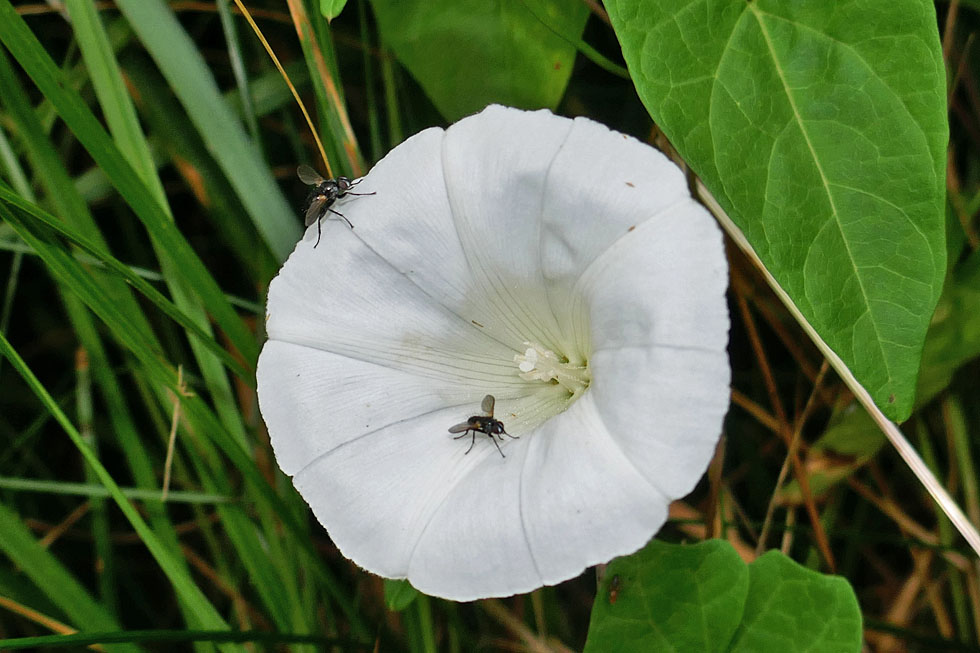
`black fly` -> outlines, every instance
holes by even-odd
[[[305,227],[311,226],[316,221],[318,229],[318,236],[314,248],[319,244],[321,233],[321,227],[320,220],[329,212],[339,216],[353,229],[352,223],[341,213],[330,207],[337,201],[348,195],[360,196],[367,195],[374,195],[376,192],[366,193],[355,193],[350,191],[362,180],[351,180],[347,177],[341,176],[334,179],[325,179],[309,166],[304,164],[297,167],[297,173],[301,181],[314,187],[307,198],[304,209],[305,213]]]
[[[472,416],[465,422],[449,428],[449,433],[461,433],[453,439],[462,438],[472,430],[471,444],[466,453],[467,455],[472,449],[475,443],[475,436],[478,431],[487,434],[494,443],[503,458],[505,457],[494,436],[498,436],[503,441],[502,434],[514,439],[519,439],[505,432],[503,423],[493,418],[494,412],[495,398],[491,395],[486,395],[483,400],[481,408],[487,415],[478,416]]]

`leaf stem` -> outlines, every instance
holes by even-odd
[[[928,467],[894,422],[887,418],[874,402],[870,394],[857,379],[840,357],[832,350],[803,315],[786,292],[766,268],[747,239],[700,180],[696,180],[696,188],[699,198],[712,213],[735,243],[748,257],[763,275],[770,286],[828,361],[888,439],[911,470],[978,556],[980,556],[980,534]]]

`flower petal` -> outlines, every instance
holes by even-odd
[[[724,352],[728,342],[729,320],[725,295],[727,287],[727,266],[720,229],[701,206],[689,199],[675,205],[668,211],[639,224],[636,229],[618,240],[591,263],[576,284],[574,296],[588,305],[593,350],[654,345]]]
[[[491,596],[505,596],[529,591],[542,585],[524,533],[520,497],[522,461],[534,439],[532,434],[526,438],[506,443],[506,460],[493,452],[482,464],[474,466],[460,480],[428,521],[412,556],[408,577],[411,583],[422,592],[459,601],[464,601]]]
[[[456,441],[445,429],[459,419],[460,409],[448,408],[413,417],[355,439],[317,459],[294,476],[294,483],[344,554],[359,565],[387,577],[408,578],[424,592],[429,574],[409,572],[415,565],[413,555],[424,532],[439,532],[434,515],[442,512],[448,501],[454,506],[469,496],[476,478],[497,484],[519,468],[511,462],[521,457],[522,440],[513,440],[503,444],[509,455],[504,459],[482,433],[468,455],[469,437]],[[488,539],[494,529],[512,550],[514,535],[520,529],[517,513],[497,505],[508,500],[508,491],[490,499],[483,485],[476,496],[485,505],[473,515]],[[477,549],[463,549],[467,542],[459,542],[440,552],[443,557],[454,555],[471,562],[484,557],[481,544]],[[456,591],[448,587],[440,596],[455,596],[466,587],[465,579],[455,579]],[[453,512],[454,519],[465,521],[471,516]],[[509,492],[516,508],[517,491]],[[435,567],[451,563],[443,559]],[[530,561],[529,551],[523,554]]]
[[[585,118],[577,117],[549,169],[542,205],[540,243],[540,266],[547,281],[553,307],[559,308],[569,300],[567,294],[584,271],[595,259],[644,221],[674,208],[678,204],[690,204],[691,200],[682,171],[661,153],[629,136],[611,131],[605,126]]]
[[[443,178],[442,148],[445,131],[438,128],[430,128],[411,137],[386,155],[354,189],[358,192],[376,194],[369,197],[355,198],[346,203],[343,210],[355,224],[354,235],[399,273],[419,287],[424,293],[445,306],[456,308],[465,306],[472,286],[472,273],[458,238]],[[315,239],[310,228],[306,241]]]
[[[719,437],[721,423],[727,410],[730,391],[727,358],[724,352],[708,352],[671,349],[667,347],[636,347],[596,352],[592,360],[595,382],[590,390],[603,422],[627,456],[651,483],[672,499],[681,498],[693,489],[707,466]]]
[[[711,458],[730,399],[730,368],[726,351],[730,321],[724,297],[727,284],[727,269],[720,232],[702,208],[689,201],[642,224],[596,259],[580,280],[578,290],[590,309],[593,351],[590,361],[593,378],[591,392],[602,420],[626,454],[655,486],[670,498],[678,498],[692,490]],[[642,292],[622,283],[622,279],[631,277],[642,284]]]
[[[587,393],[565,412],[548,421],[531,436],[531,444],[522,475],[522,508],[531,550],[544,584],[553,584],[577,575],[587,566],[607,561],[616,556],[632,553],[644,545],[666,520],[669,499],[637,470],[636,461],[624,453],[603,422],[591,395]]]
[[[548,111],[526,112],[499,106],[490,106],[478,115],[461,120],[447,130],[443,148],[444,173],[458,235],[483,297],[488,305],[515,327],[514,336],[518,344],[534,333],[548,349],[560,349],[563,317],[540,309],[548,305],[547,291],[540,265],[540,219],[547,172],[573,124],[570,120],[557,118]]]
[[[415,432],[413,425],[404,423],[406,417],[414,417],[450,407],[459,406],[436,430],[443,434],[452,424],[465,420],[487,391],[487,381],[446,375],[422,375],[282,341],[268,341],[260,357],[258,379],[258,395],[262,414],[269,428],[271,442],[278,462],[284,473],[294,475],[316,459],[350,441],[398,423],[408,437],[426,436],[426,431]],[[493,386],[503,402],[520,389],[508,391],[499,386]]]
[[[323,226],[325,232],[330,231],[330,248],[314,249],[307,243],[300,243],[269,288],[267,329],[270,339],[297,344],[424,375],[458,379],[466,377],[493,383],[513,379],[512,366],[503,364],[513,356],[514,351],[435,300],[414,282],[375,252],[345,226],[334,222]],[[460,352],[466,352],[465,366],[461,366]]]

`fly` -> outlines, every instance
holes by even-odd
[[[489,394],[484,397],[481,407],[485,415],[472,416],[465,422],[449,428],[449,433],[460,433],[453,439],[459,439],[472,431],[471,445],[466,452],[467,455],[472,449],[475,443],[475,437],[477,432],[485,433],[494,443],[502,457],[505,457],[494,436],[498,436],[503,441],[502,434],[514,439],[519,439],[505,432],[503,423],[493,418],[495,401],[494,396]]]
[[[360,196],[377,194],[375,192],[365,193],[355,193],[350,190],[360,183],[361,179],[352,180],[343,176],[332,179],[325,179],[309,166],[304,164],[297,167],[297,174],[302,182],[314,186],[307,198],[304,209],[305,213],[305,226],[308,227],[316,221],[318,235],[314,248],[319,244],[321,235],[321,219],[329,212],[341,217],[353,229],[352,223],[341,213],[331,208],[335,202],[349,195]]]

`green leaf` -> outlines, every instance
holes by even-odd
[[[745,565],[728,542],[721,540],[710,540],[693,545],[674,545],[654,540],[634,555],[614,560],[608,566],[594,606],[585,653],[624,650],[669,651],[724,651],[736,630],[749,587],[749,575]]]
[[[397,612],[403,611],[413,603],[419,593],[407,580],[384,579],[384,599],[386,608],[390,611]]]
[[[329,20],[331,20],[339,15],[345,7],[347,0],[320,0],[320,10],[322,15]]]
[[[842,577],[824,575],[802,567],[777,551],[770,551],[749,565],[749,591],[741,623],[730,650],[734,653],[747,652],[758,653],[788,653],[808,651],[824,653],[860,652],[862,643],[862,623],[859,605],[850,584]]]
[[[948,278],[928,332],[924,348],[914,407],[918,411],[949,386],[957,370],[967,362],[980,356],[980,312],[980,252],[974,252],[969,258],[958,265]],[[883,433],[865,411],[851,405],[834,416],[824,433],[808,450],[805,467],[811,471],[809,481],[811,491],[818,496],[868,461],[887,441]],[[780,500],[789,503],[803,503],[798,483],[794,478],[780,491]],[[841,456],[851,458],[849,463],[842,462]]]
[[[577,0],[501,0],[495,3],[476,0],[371,0],[383,41],[415,78],[438,109],[450,121],[480,110],[492,102],[528,109],[556,108],[568,83],[576,51],[574,43],[579,40],[588,16],[587,6]]]
[[[844,578],[824,575],[801,566],[774,550],[747,566],[727,541],[714,539],[691,545],[675,545],[653,540],[641,552],[609,562],[593,608],[585,653],[626,650],[673,651],[789,652],[798,651],[841,653],[860,650],[862,635],[861,615],[853,590]]]
[[[776,0],[674,0],[659,2],[611,0],[605,3],[639,93],[652,117],[722,205],[811,325],[847,365],[889,417],[900,421],[910,414],[923,339],[941,289],[945,270],[944,223],[944,178],[947,132],[944,70],[933,4],[919,0],[878,3],[850,0],[834,3],[787,3]]]

